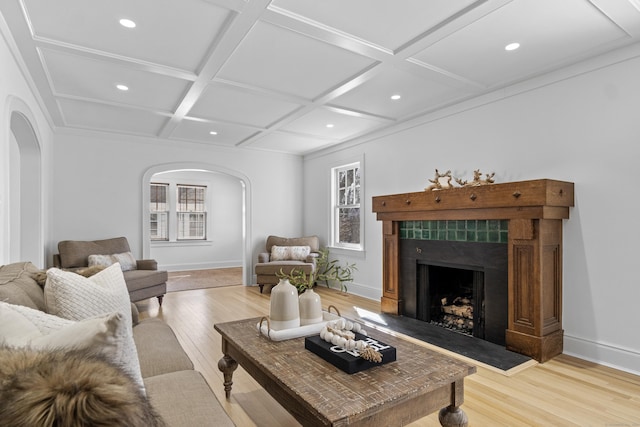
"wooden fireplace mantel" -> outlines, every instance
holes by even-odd
[[[383,312],[402,315],[401,285],[399,278],[399,222],[414,220],[455,220],[494,219],[509,220],[508,259],[508,326],[505,337],[507,348],[544,362],[561,353],[563,348],[562,311],[562,219],[569,219],[569,207],[574,206],[574,183],[540,178],[536,180],[390,195],[373,197],[372,210],[383,223],[383,291],[381,306]]]

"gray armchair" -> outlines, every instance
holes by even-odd
[[[54,267],[71,270],[88,267],[88,259],[90,255],[109,255],[130,252],[130,248],[126,237],[119,237],[109,239],[89,241],[73,241],[69,240],[58,242],[58,249],[59,253],[54,255]],[[160,305],[166,292],[166,283],[168,279],[168,272],[157,270],[157,264],[155,260],[148,259],[146,260],[137,260],[135,269],[123,272],[131,301],[135,302],[150,298],[157,297]]]
[[[308,275],[315,271],[316,263],[316,259],[319,255],[319,240],[318,236],[313,236],[294,238],[287,238],[275,236],[268,236],[265,247],[266,251],[258,255],[258,262],[255,267],[256,280],[262,293],[264,285],[276,285],[279,281],[277,275],[281,270],[285,274],[289,274],[294,270],[303,272]],[[298,248],[305,248],[308,247],[308,251]],[[308,252],[307,256],[300,255]],[[290,251],[286,250],[290,247]]]

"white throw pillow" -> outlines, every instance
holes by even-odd
[[[93,276],[86,278],[75,273],[54,268],[50,268],[47,272],[47,280],[44,290],[46,310],[50,313],[68,319],[77,321],[116,312],[123,316],[116,334],[119,343],[116,363],[126,371],[143,387],[138,356],[133,338],[131,304],[123,274],[119,263],[115,263]]]
[[[137,267],[137,262],[135,258],[131,252],[123,252],[125,253],[113,254],[112,256],[114,263],[117,262],[120,264],[122,271],[126,271],[135,270]]]
[[[271,251],[270,261],[296,260],[301,261],[305,261],[310,253],[310,246],[281,246],[273,245]]]
[[[280,246],[274,245],[271,249],[270,261],[279,261],[288,260],[289,258],[289,250],[287,246]]]
[[[88,256],[88,266],[102,266],[107,267],[112,265],[115,263],[120,263],[122,271],[136,270],[137,266],[137,262],[135,258],[131,252],[123,252],[125,253],[112,254],[108,255],[94,254]]]
[[[117,346],[116,331],[122,318],[118,312],[77,322],[69,320],[27,307],[0,302],[0,342],[13,347],[29,347],[35,349],[80,349],[91,348],[115,361]]]
[[[111,266],[114,262],[111,256],[111,255],[92,254],[88,256],[88,266],[90,267],[95,266],[99,266],[106,267]]]
[[[291,246],[289,247],[290,251],[290,259],[295,260],[302,261],[306,261],[306,260],[310,253],[310,246]]]

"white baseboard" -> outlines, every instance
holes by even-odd
[[[346,285],[347,289],[347,293],[356,295],[365,298],[373,300],[380,301],[381,296],[380,295],[380,289],[376,289],[356,283],[352,282]]]
[[[564,339],[564,348],[563,353],[575,357],[623,371],[636,375],[640,375],[640,352],[630,349],[626,349],[581,338],[568,335],[565,332]]]
[[[238,260],[239,261],[224,261],[218,262],[196,263],[171,264],[165,265],[159,265],[158,269],[162,270],[171,271],[178,271],[199,270],[212,269],[225,268],[242,267],[242,261]]]

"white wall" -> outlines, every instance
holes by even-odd
[[[53,204],[55,226],[49,249],[49,260],[60,240],[89,240],[121,236],[127,236],[134,256],[142,256],[142,181],[147,171],[161,165],[193,163],[196,158],[199,166],[209,165],[210,170],[227,170],[246,177],[248,187],[246,263],[249,267],[246,272],[252,274],[252,265],[256,262],[258,253],[264,250],[265,239],[269,234],[298,235],[302,232],[302,205],[298,201],[302,200],[302,183],[298,178],[302,173],[302,159],[298,156],[248,150],[183,143],[178,144],[164,140],[62,131],[56,134],[54,155],[55,163],[54,177],[55,197]],[[253,278],[247,278],[247,283],[254,283]]]
[[[150,257],[156,260],[161,268],[172,271],[232,267],[242,266],[243,250],[243,190],[240,180],[235,177],[220,173],[197,171],[173,171],[167,173],[155,174],[151,180],[158,183],[170,184],[172,192],[177,184],[203,185],[207,187],[206,201],[207,221],[206,241],[177,241],[174,235],[169,242],[159,241],[150,243]],[[170,233],[175,233],[175,228],[170,225]]]
[[[329,191],[329,169],[351,158],[364,157],[365,213],[365,235],[366,255],[360,259],[344,258],[358,263],[355,283],[348,289],[378,299],[381,294],[382,230],[371,211],[371,196],[423,190],[436,169],[451,169],[454,176],[471,178],[473,170],[479,168],[484,172],[496,171],[496,182],[504,182],[543,178],[571,181],[575,183],[575,205],[564,225],[564,305],[565,352],[640,374],[640,344],[637,331],[640,293],[637,245],[640,241],[640,229],[636,215],[640,210],[637,167],[640,142],[640,50],[636,47],[628,60],[554,83],[510,95],[508,91],[485,98],[485,103],[476,101],[424,119],[403,130],[339,150],[307,157],[304,164],[305,190],[321,196],[305,199],[305,233],[320,233],[326,241],[329,213],[324,201]]]
[[[3,17],[0,14],[0,265],[15,261],[17,254],[24,254],[26,250],[30,255],[28,261],[32,261],[37,267],[44,267],[45,261],[43,246],[49,235],[51,228],[50,216],[51,172],[51,151],[52,131],[26,79],[11,52],[15,47]],[[11,128],[11,118],[14,113],[20,115],[30,127],[37,142],[29,147],[29,162],[22,162],[20,142],[13,139]],[[22,182],[20,175],[29,172],[22,169],[26,163],[35,170],[40,170],[39,182]],[[39,230],[36,243],[17,241],[11,237],[16,235],[22,240],[34,228]],[[28,230],[20,229],[25,226],[25,217],[38,223]],[[30,209],[37,211],[39,215],[32,215]],[[34,191],[38,192],[37,196],[32,195]]]

